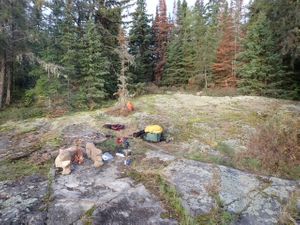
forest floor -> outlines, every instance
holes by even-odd
[[[300,197],[299,188],[300,167],[295,166],[284,173],[265,169],[254,157],[241,160],[241,156],[249,150],[249,139],[261,125],[266,124],[275,119],[280,126],[288,117],[300,125],[300,102],[248,96],[222,97],[198,96],[181,93],[170,93],[157,95],[147,95],[132,99],[136,108],[135,112],[126,117],[111,116],[105,113],[106,109],[75,113],[56,118],[41,118],[4,122],[0,127],[0,224],[18,224],[25,221],[32,224],[130,224],[293,224],[300,219]],[[58,175],[53,168],[53,163],[60,147],[69,146],[77,137],[87,141],[93,140],[96,136],[103,141],[98,147],[105,151],[113,152],[115,148],[115,138],[106,140],[104,136],[126,137],[150,124],[158,124],[165,128],[165,137],[169,142],[149,143],[139,139],[129,138],[133,162],[130,166],[124,166],[121,159],[117,158],[99,169],[93,167],[91,161],[86,160],[83,166],[74,166],[71,175],[66,176]],[[126,125],[126,129],[118,132],[108,130],[102,126],[107,123],[118,123]]]

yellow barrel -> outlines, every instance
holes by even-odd
[[[146,133],[151,133],[158,134],[163,132],[163,128],[161,126],[157,125],[150,125],[146,127],[145,130]]]

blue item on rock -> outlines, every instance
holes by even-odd
[[[113,156],[108,152],[105,152],[102,156],[103,161],[107,161],[108,162],[113,160]]]
[[[129,165],[131,164],[132,160],[131,159],[128,159],[124,160],[124,165],[130,166]]]

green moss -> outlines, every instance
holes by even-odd
[[[225,155],[230,157],[233,158],[235,154],[235,150],[232,147],[225,143],[222,142],[220,143],[216,146],[216,150],[217,150],[224,154]]]
[[[204,153],[198,152],[194,152],[194,153],[186,155],[185,157],[188,159],[194,160],[202,162],[210,163],[227,166],[234,167],[234,163],[232,159],[227,157],[211,155]]]
[[[97,144],[97,148],[98,147],[104,152],[112,152],[110,153],[116,152],[118,146],[115,139],[111,138],[112,139],[107,139],[107,140],[99,144]]]
[[[158,112],[156,108],[155,107],[154,103],[150,103],[146,102],[144,106],[142,106],[142,111],[145,112],[150,113],[148,114],[154,115],[158,114]]]
[[[126,174],[130,177],[136,182],[144,184],[147,189],[159,196],[161,200],[165,206],[165,209],[169,212],[161,214],[161,217],[166,218],[175,218],[180,221],[180,225],[192,225],[197,224],[194,219],[190,216],[188,214],[184,208],[182,204],[180,196],[177,192],[175,188],[170,186],[159,174],[155,173],[147,174],[135,171],[136,170],[131,170]]]
[[[232,224],[232,220],[233,222],[235,218],[235,215],[223,210],[222,208],[216,208],[212,210],[211,211],[210,213],[199,216],[195,219],[197,225],[228,225]]]
[[[50,162],[48,173],[48,188],[47,193],[43,200],[44,204],[45,202],[45,207],[40,210],[47,211],[48,207],[49,209],[50,204],[53,200],[52,195],[53,191],[52,186],[54,179],[52,172],[51,174],[50,166],[53,164],[51,163]]]
[[[211,121],[213,119],[206,117],[196,117],[198,118],[193,118],[188,121],[188,123],[192,124],[197,123],[206,123]]]
[[[246,111],[237,112],[228,112],[219,114],[219,117],[216,119],[220,122],[218,123],[229,122],[242,122],[243,124],[247,124],[251,126],[254,126],[264,122],[265,118],[262,118],[258,116],[257,115],[255,112],[248,112],[247,110],[249,109],[243,109]]]
[[[207,155],[199,152],[193,152],[193,153],[186,155],[186,158],[193,160],[204,162],[207,162]]]
[[[244,116],[242,113],[232,112],[228,113],[226,113],[220,114],[220,120],[222,121],[231,122],[235,122],[241,120],[243,120]]]
[[[240,135],[241,130],[240,130],[239,126],[238,128],[235,124],[232,124],[231,126],[225,129],[224,129],[226,133],[226,137],[232,137],[230,138],[237,137],[239,135]]]
[[[52,163],[52,161],[47,161],[49,162],[42,164],[44,165],[39,165],[33,164],[33,163],[23,159],[15,161],[13,161],[5,160],[0,162],[0,181],[9,180],[14,180],[21,177],[35,174],[39,174],[44,176],[48,176],[47,175]]]
[[[43,117],[45,114],[45,109],[36,107],[11,107],[5,110],[0,113],[0,124],[3,123],[4,123],[10,120],[15,121],[19,120],[23,120],[33,118]]]
[[[241,162],[243,167],[251,171],[259,171],[261,168],[261,164],[260,160],[253,158],[248,157],[243,159],[242,160]]]
[[[158,179],[159,186],[160,191],[163,195],[165,199],[168,203],[170,207],[174,210],[179,217],[180,219],[180,224],[185,225],[191,225],[196,224],[196,221],[190,216],[188,214],[182,204],[182,202],[180,196],[177,192],[175,188],[170,186],[170,185],[159,176]]]
[[[11,131],[15,128],[14,127],[3,125],[1,125],[0,128],[0,132],[2,133]]]
[[[174,139],[178,142],[182,142],[180,141],[186,142],[189,140],[193,139],[199,136],[200,136],[201,132],[205,133],[206,131],[202,129],[191,126],[191,124],[185,123],[179,123],[181,124],[176,124],[176,128],[178,129],[178,132],[173,134]]]
[[[108,116],[108,115],[103,112],[99,112],[94,116],[96,120],[103,121],[107,120]]]
[[[258,117],[256,112],[251,112],[247,114],[244,119],[245,123],[249,124],[251,126],[255,126],[265,121],[265,119],[260,117]]]
[[[157,99],[158,99],[162,96],[154,95],[145,95],[147,96],[142,96],[138,98],[134,101],[134,105],[135,104],[137,109],[150,114],[158,114],[158,110],[156,108],[155,104]]]
[[[285,167],[287,168],[281,168],[283,174],[285,174],[287,178],[291,179],[298,180],[300,179],[300,166],[296,166],[291,168]]]
[[[46,141],[46,143],[50,145],[51,147],[55,147],[56,148],[61,146],[63,141],[63,138],[58,136],[59,137],[55,137],[51,139]]]
[[[295,222],[300,220],[300,211],[298,210],[297,203],[300,197],[300,190],[296,190],[291,194],[289,199],[287,203],[285,203],[283,207],[282,207],[280,219],[280,224],[285,225],[293,225],[297,223],[298,222]]]
[[[216,207],[211,210],[208,214],[201,215],[196,218],[196,221],[198,225],[228,225],[232,224],[233,220],[235,219],[235,215],[232,214],[228,212],[224,209],[224,204],[219,195],[219,193],[214,193],[210,195],[214,198],[214,199],[216,203]]]
[[[93,224],[92,217],[93,214],[96,209],[96,206],[95,205],[92,207],[84,213],[85,214],[81,217],[81,221],[82,220],[84,225],[91,225]]]
[[[94,205],[92,208],[91,208],[87,211],[85,213],[86,216],[91,217],[96,208]]]
[[[18,134],[19,135],[20,135],[36,131],[37,129],[37,127],[29,127],[25,126],[27,127],[20,128]]]

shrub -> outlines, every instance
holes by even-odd
[[[247,146],[249,150],[243,155],[244,159],[252,158],[258,160],[261,167],[266,171],[277,174],[285,176],[291,178],[295,178],[295,173],[292,173],[299,167],[300,161],[299,124],[297,120],[285,115],[276,115],[265,123],[265,124],[258,127],[257,128],[256,132],[251,135]]]
[[[194,90],[200,90],[204,88],[205,86],[205,76],[204,74],[200,74],[190,78],[188,81],[188,85],[189,89]]]
[[[283,208],[282,206],[281,212],[280,219],[279,217],[280,224],[285,225],[290,225],[299,224],[296,222],[300,220],[300,213],[298,209],[297,203],[299,198],[300,198],[300,190],[296,190],[291,194],[290,198],[287,203]]]
[[[147,92],[146,88],[147,84],[145,83],[135,83],[137,84],[133,84],[129,85],[129,89],[130,93],[134,96],[140,96],[146,94],[147,94]]]
[[[24,101],[24,105],[27,106],[31,106],[34,101],[34,96],[35,94],[33,90],[31,89],[25,92]]]
[[[2,111],[0,111],[0,124],[4,123],[10,120],[16,121],[19,120],[23,120],[33,118],[43,117],[45,114],[45,110],[44,108],[34,107],[22,107],[15,105],[16,106],[10,107]]]

